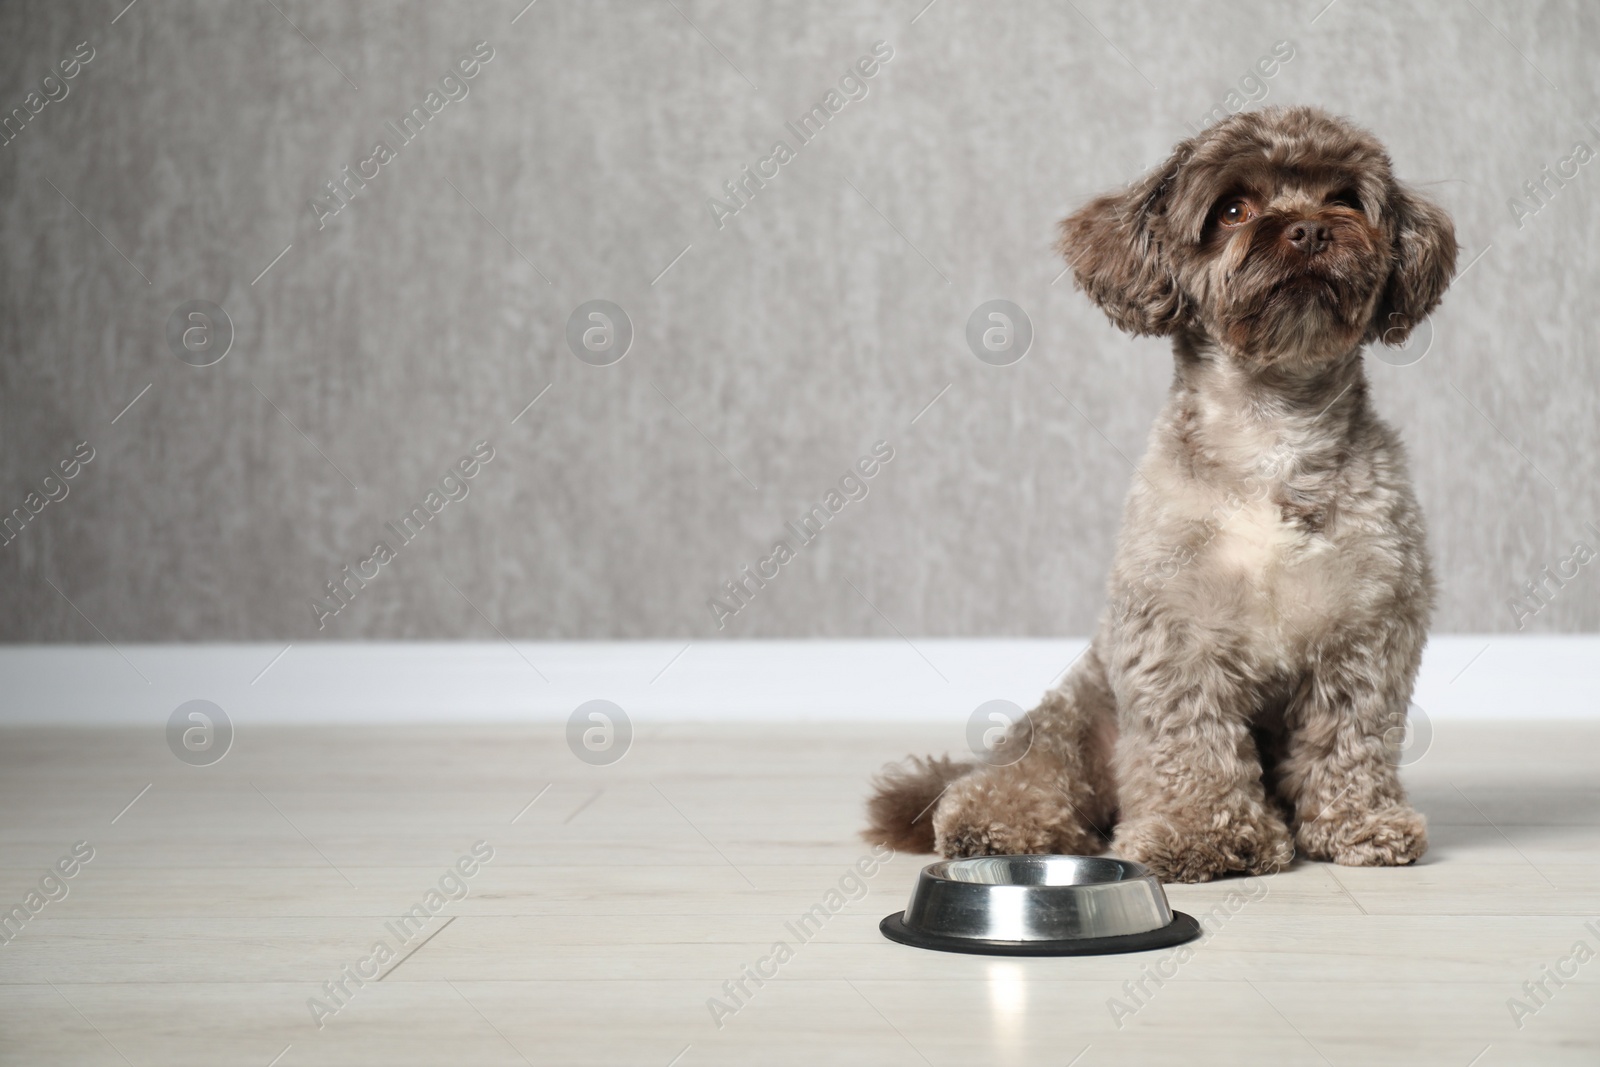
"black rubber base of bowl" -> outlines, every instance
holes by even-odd
[[[879,930],[890,940],[916,948],[973,954],[1016,956],[1065,956],[1098,955],[1146,951],[1181,945],[1200,936],[1201,926],[1195,918],[1185,913],[1173,911],[1173,921],[1164,927],[1141,933],[1092,938],[1068,939],[1049,941],[1013,941],[987,940],[936,934],[910,928],[904,922],[904,911],[884,917]]]

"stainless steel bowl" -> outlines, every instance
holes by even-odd
[[[1200,926],[1192,917],[1171,910],[1159,881],[1141,864],[1113,858],[1054,855],[980,857],[941,861],[928,865],[919,876],[906,910],[884,918],[879,928],[889,939],[916,947],[971,953],[1015,955],[1085,955],[1148,950],[1180,944],[1199,936]]]

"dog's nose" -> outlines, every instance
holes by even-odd
[[[1331,241],[1331,232],[1328,226],[1322,223],[1308,220],[1302,220],[1291,225],[1285,234],[1287,240],[1296,250],[1306,254],[1315,254],[1324,250]]]

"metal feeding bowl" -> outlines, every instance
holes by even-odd
[[[1144,865],[1120,859],[1061,855],[985,856],[930,863],[920,874],[906,910],[884,918],[879,928],[888,939],[918,948],[978,954],[1034,956],[1092,955],[1151,950],[1180,944],[1198,937],[1201,927],[1193,917],[1170,908],[1159,880]]]

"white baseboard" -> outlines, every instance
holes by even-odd
[[[357,643],[237,644],[0,647],[0,724],[161,724],[178,704],[193,699],[213,700],[236,720],[261,724],[491,721],[561,722],[583,701],[602,697],[621,705],[635,721],[964,720],[979,704],[999,697],[1029,708],[1085,646],[1081,639],[898,640],[541,642]],[[1434,636],[1427,649],[1414,699],[1434,719],[1600,719],[1600,635]]]

